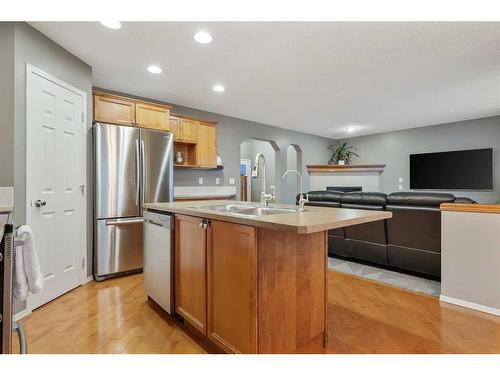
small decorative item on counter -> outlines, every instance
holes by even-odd
[[[218,154],[217,156],[217,165],[220,166],[222,165],[222,159]]]
[[[353,156],[360,157],[354,150],[358,151],[357,148],[352,146],[348,146],[346,141],[342,143],[337,141],[336,145],[331,145],[328,147],[333,153],[327,164],[335,164],[341,165],[350,164]]]
[[[177,153],[176,151],[176,163],[178,164],[182,164],[184,160],[182,152],[178,151]]]

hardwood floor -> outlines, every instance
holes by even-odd
[[[435,298],[411,292],[345,274],[329,271],[328,338],[327,353],[500,353],[500,318],[440,302]],[[29,353],[206,353],[211,349],[202,345],[173,319],[161,316],[147,300],[142,288],[142,275],[133,275],[99,283],[93,282],[78,288],[43,306],[21,321],[27,335]],[[17,342],[13,351],[18,353]]]
[[[327,351],[331,353],[500,353],[500,317],[487,314],[441,302],[437,298],[412,292],[349,275],[330,271],[328,317],[329,334]]]

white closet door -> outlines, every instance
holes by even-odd
[[[29,296],[27,309],[31,310],[52,300],[81,284],[85,264],[86,242],[85,172],[86,168],[85,151],[86,129],[84,111],[85,95],[70,86],[35,69],[28,69],[27,93],[27,223],[33,230],[39,255],[44,282],[44,289],[41,293]]]

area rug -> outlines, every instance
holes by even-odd
[[[440,282],[402,273],[344,260],[335,258],[329,258],[328,263],[329,268],[336,271],[354,275],[359,277],[384,283],[396,287],[434,296],[440,296],[441,288]]]

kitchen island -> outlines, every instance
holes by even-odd
[[[234,353],[287,353],[320,352],[326,343],[327,271],[327,230],[391,218],[391,212],[335,208],[307,207],[305,212],[297,212],[295,206],[266,207],[250,202],[220,201],[203,201],[195,203],[185,202],[144,204],[145,208],[152,211],[167,212],[175,215],[175,312],[182,317],[187,325],[195,329],[225,352]]]

